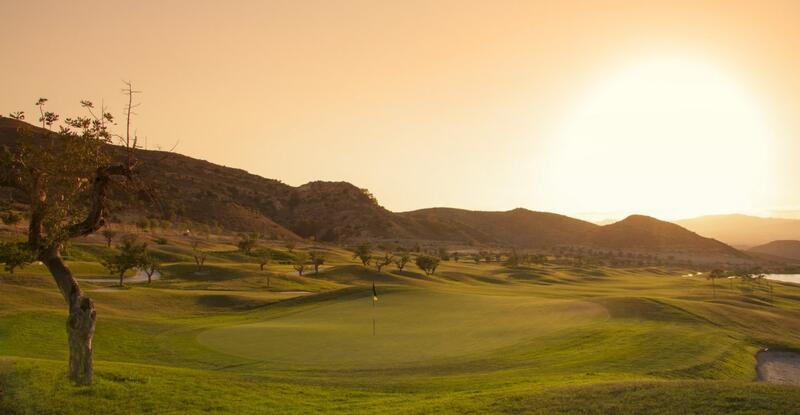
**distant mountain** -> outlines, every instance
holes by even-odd
[[[368,191],[345,182],[312,182],[296,187],[250,174],[244,170],[221,166],[175,153],[142,150],[137,153],[141,162],[138,174],[147,192],[119,194],[115,199],[120,201],[111,209],[112,219],[128,221],[143,217],[165,218],[174,222],[186,221],[223,227],[228,230],[260,232],[274,238],[313,238],[323,241],[346,243],[363,240],[397,240],[528,248],[581,247],[607,251],[625,250],[661,254],[678,258],[702,258],[714,260],[746,260],[747,256],[723,243],[700,236],[677,225],[644,216],[635,215],[618,222],[603,226],[558,214],[518,209],[502,212],[489,212],[447,208],[435,208],[396,213],[383,208]],[[16,130],[22,126],[46,134],[43,130],[15,120],[0,117],[0,144],[12,145],[23,139]],[[145,202],[152,197],[157,204]]]
[[[793,219],[767,218],[734,214],[736,215],[723,215],[705,216],[689,219],[673,221],[677,224],[700,234],[717,239],[728,244],[738,247],[750,247],[765,244],[771,241],[782,240],[800,240],[800,220]]]
[[[593,221],[592,222],[594,223],[601,226],[611,224],[619,221],[619,219],[614,219],[609,218],[605,219]]]
[[[577,245],[582,243],[585,235],[595,229],[597,225],[562,215],[544,212],[536,212],[520,208],[503,212],[472,211],[452,208],[431,208],[397,214],[401,219],[401,223],[408,233],[422,239],[433,240],[444,240],[490,244],[511,245],[525,247],[551,247],[557,245]]]
[[[761,245],[749,249],[748,252],[752,252],[785,258],[791,259],[796,261],[800,261],[800,240],[777,240]]]
[[[633,215],[621,221],[611,224],[598,227],[588,238],[590,245],[613,248],[642,249],[669,252],[691,252],[742,258],[746,255],[723,243],[713,239],[703,237],[678,225],[642,215]]]

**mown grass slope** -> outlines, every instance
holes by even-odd
[[[800,409],[800,394],[796,388],[755,383],[754,352],[763,346],[800,349],[800,287],[775,283],[771,292],[766,284],[720,283],[715,292],[703,277],[683,277],[689,270],[546,266],[510,269],[498,264],[444,263],[434,276],[426,277],[411,266],[401,273],[393,268],[381,273],[356,265],[346,252],[327,246],[330,260],[319,274],[295,275],[287,263],[270,264],[271,286],[267,288],[257,265],[237,256],[227,244],[210,245],[209,265],[200,271],[182,257],[188,249],[176,241],[169,248],[177,260],[165,264],[164,279],[117,290],[100,283],[83,283],[97,303],[99,315],[96,337],[96,383],[88,388],[74,388],[66,382],[66,343],[64,302],[42,267],[32,266],[0,280],[0,414],[19,414],[366,413],[791,413]],[[80,275],[104,274],[91,257],[92,248],[80,248],[83,256],[70,263]],[[381,297],[373,307],[370,297],[373,280]]]

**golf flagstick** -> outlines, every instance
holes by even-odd
[[[375,305],[378,300],[377,292],[375,286],[374,279],[373,277],[372,288],[372,320],[373,336],[375,336],[376,329],[375,316]]]

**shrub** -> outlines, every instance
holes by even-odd
[[[434,274],[436,269],[439,265],[440,259],[437,257],[426,255],[421,255],[416,258],[415,264],[421,269],[428,275]]]

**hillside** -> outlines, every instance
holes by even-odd
[[[771,241],[782,240],[793,240],[800,239],[800,219],[767,218],[734,214],[736,215],[713,215],[675,221],[673,222],[697,233],[713,238],[737,247],[750,247],[765,244]]]
[[[773,241],[766,244],[757,246],[749,249],[748,252],[752,252],[780,257],[800,261],[800,241],[796,240],[776,240],[778,241]]]
[[[472,241],[485,244],[502,244],[533,248],[538,246],[543,248],[559,245],[578,245],[584,239],[584,235],[596,228],[594,224],[562,215],[544,212],[536,212],[520,208],[504,212],[473,211],[449,208],[431,208],[399,214],[408,233],[422,239],[460,241]]]
[[[591,245],[611,248],[646,249],[662,251],[676,251],[699,252],[737,257],[743,257],[742,253],[729,246],[714,239],[706,238],[675,224],[640,215],[632,215],[622,221],[599,227],[588,237],[588,241]]]
[[[701,236],[677,225],[646,216],[633,215],[621,221],[602,226],[558,214],[532,211],[520,208],[504,212],[486,212],[447,208],[432,208],[398,214],[405,219],[405,229],[418,238],[457,241],[473,241],[485,244],[496,244],[530,248],[549,248],[559,246],[586,247],[601,250],[616,250],[655,253],[687,258],[701,256],[739,261],[749,259],[746,255],[721,242]]]
[[[603,226],[557,214],[519,209],[503,212],[488,212],[446,208],[435,208],[399,213],[391,212],[380,205],[368,191],[345,182],[312,182],[296,187],[248,173],[244,170],[221,166],[175,153],[143,150],[138,153],[141,164],[139,176],[146,192],[121,196],[121,201],[112,208],[112,220],[129,222],[143,216],[174,221],[189,221],[241,232],[260,232],[273,239],[312,238],[322,241],[345,243],[361,240],[423,241],[460,244],[508,246],[523,248],[550,248],[558,246],[589,247],[604,250],[628,250],[692,256],[711,256],[717,259],[746,258],[743,254],[719,242],[702,237],[679,226],[643,216],[633,216],[619,222]],[[4,118],[0,120],[0,144],[12,145],[21,139],[17,129],[23,126],[43,135],[48,132],[18,121]]]
[[[163,218],[176,222],[185,220],[212,225],[220,225],[229,230],[248,232],[260,232],[272,238],[314,237],[321,240],[333,241],[369,235],[389,236],[381,233],[390,226],[391,213],[381,207],[367,192],[348,183],[314,182],[297,187],[290,186],[279,181],[260,177],[239,169],[222,166],[171,152],[140,150],[137,155],[141,162],[138,173],[148,195],[139,194],[126,199],[112,210],[112,220],[144,215],[148,217]],[[17,129],[24,126],[37,133],[48,132],[12,119],[0,118],[0,144],[12,145],[20,139]]]

